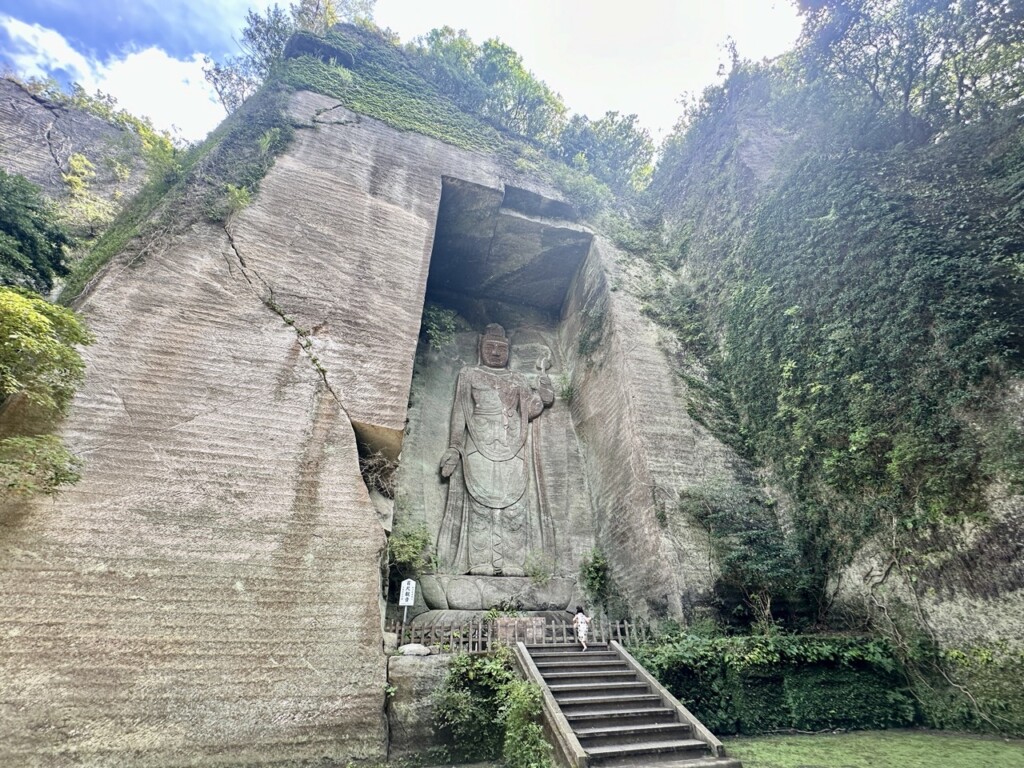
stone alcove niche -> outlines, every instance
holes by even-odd
[[[395,497],[394,533],[425,529],[433,547],[437,546],[449,485],[439,474],[438,464],[448,445],[450,420],[459,370],[478,364],[478,339],[488,323],[503,324],[511,342],[509,367],[536,385],[541,372],[537,361],[547,357],[556,400],[530,426],[538,468],[530,483],[552,533],[544,547],[532,539],[526,558],[526,575],[479,576],[457,573],[440,563],[436,573],[418,574],[417,621],[448,621],[471,617],[491,608],[514,606],[527,611],[562,611],[579,598],[578,577],[580,561],[594,546],[594,524],[581,447],[575,430],[566,384],[571,378],[572,350],[568,349],[563,315],[568,293],[591,249],[593,234],[577,222],[572,206],[514,186],[496,189],[444,177],[424,305],[458,313],[458,330],[453,341],[437,350],[421,340],[417,353]]]

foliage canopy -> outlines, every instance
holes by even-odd
[[[13,288],[0,288],[0,402],[19,394],[36,407],[55,414],[64,414],[84,374],[84,364],[74,345],[90,344],[93,338],[70,309],[53,304],[27,291]]]
[[[26,290],[18,288],[0,288],[0,407],[8,406],[13,398],[21,398],[28,409],[50,419],[65,413],[84,374],[84,363],[75,346],[91,343],[92,337],[71,310],[51,303]],[[51,435],[22,435],[9,433],[0,440],[0,497],[11,494],[52,493],[59,485],[77,481],[80,462],[69,453],[59,438]]]
[[[66,251],[73,241],[60,221],[54,206],[42,197],[40,189],[22,176],[9,174],[0,168],[0,285],[19,285],[41,292],[52,291],[54,278],[67,274],[68,268],[65,261]]]

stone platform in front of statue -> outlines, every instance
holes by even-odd
[[[511,608],[524,611],[562,611],[568,609],[577,597],[576,580],[571,578],[553,577],[542,581],[531,577],[456,575],[433,574],[420,576],[419,583],[424,601],[429,608],[437,610],[486,611],[495,608]]]

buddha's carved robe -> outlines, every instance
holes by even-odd
[[[447,502],[438,539],[438,555],[446,572],[491,575],[524,575],[528,552],[552,551],[553,536],[550,517],[542,507],[537,488],[538,451],[540,440],[539,423],[530,423],[555,399],[549,381],[543,376],[538,391],[532,388],[524,375],[504,369],[475,366],[461,369],[457,382],[450,424],[450,447],[459,452],[459,463],[450,476]]]

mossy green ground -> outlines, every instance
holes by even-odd
[[[741,760],[745,768],[936,768],[1024,768],[1024,741],[992,737],[929,731],[891,730],[818,735],[790,735],[728,738],[723,740],[728,754]]]

